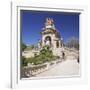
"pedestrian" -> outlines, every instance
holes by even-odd
[[[65,59],[65,54],[66,53],[62,52],[62,59]]]
[[[77,61],[79,64],[79,57],[78,55]]]

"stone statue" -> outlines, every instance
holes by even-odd
[[[53,19],[47,18],[46,19],[45,27],[48,28],[56,29],[55,28]]]
[[[46,45],[50,46],[50,41],[48,39],[46,42]]]
[[[46,21],[45,25],[47,26],[50,25],[52,26],[53,22],[53,19],[47,18]]]

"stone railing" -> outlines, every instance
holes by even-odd
[[[45,71],[49,69],[54,67],[56,65],[62,61],[63,60],[56,60],[54,61],[48,62],[43,64],[37,65],[35,65],[23,67],[21,71],[22,71],[22,78],[28,77],[32,77]]]
[[[74,48],[69,48],[65,47],[65,50],[67,50],[71,52],[73,52],[77,54],[80,52]]]

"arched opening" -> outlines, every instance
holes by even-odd
[[[51,38],[52,37],[48,36],[46,37],[45,38],[45,44],[49,46],[51,46]]]
[[[56,41],[56,47],[59,48],[59,41]]]

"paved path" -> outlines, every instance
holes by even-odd
[[[80,70],[79,72],[80,68],[80,66],[77,62],[76,60],[67,60],[65,61],[64,61],[58,64],[54,67],[44,72],[37,75],[35,76],[37,77],[50,76],[68,76],[75,75],[79,75]]]

